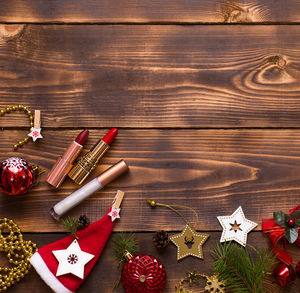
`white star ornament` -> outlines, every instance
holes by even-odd
[[[43,136],[41,134],[41,128],[35,128],[33,127],[32,126],[31,131],[28,135],[28,136],[32,137],[32,138],[34,142],[39,138],[43,138]]]
[[[61,250],[56,250],[52,251],[57,260],[58,260],[59,264],[56,274],[56,276],[59,276],[64,275],[70,273],[82,279],[84,278],[84,268],[87,263],[92,259],[94,258],[94,255],[88,253],[81,250],[77,240],[74,240],[69,246],[67,249]]]
[[[247,219],[246,219],[241,206],[230,216],[221,216],[217,217],[217,218],[221,225],[223,229],[223,231],[221,237],[220,242],[230,241],[233,240],[237,242],[242,246],[246,246],[247,240],[247,234],[253,229],[257,226],[257,223],[251,221]]]
[[[112,207],[112,208],[109,214],[108,214],[111,218],[112,222],[113,222],[118,218],[120,218],[119,212],[120,214],[120,208],[116,208]]]

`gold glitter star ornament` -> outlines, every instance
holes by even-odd
[[[202,247],[203,245],[209,237],[209,234],[201,233],[196,232],[194,229],[187,224],[182,232],[178,234],[176,234],[170,237],[171,242],[173,242],[177,247],[177,260],[180,260],[190,255],[198,258],[203,259],[203,252]]]

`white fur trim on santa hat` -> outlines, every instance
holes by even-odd
[[[30,257],[30,262],[40,276],[45,282],[54,292],[59,293],[74,293],[65,287],[53,274],[48,268],[44,261],[38,252],[35,252],[31,258]]]

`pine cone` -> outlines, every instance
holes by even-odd
[[[86,215],[81,215],[78,220],[77,227],[78,230],[81,230],[87,227],[90,223],[90,222]]]
[[[163,248],[167,246],[169,242],[169,238],[168,233],[169,232],[161,230],[156,232],[155,233],[153,236],[153,241],[154,245],[158,248]]]

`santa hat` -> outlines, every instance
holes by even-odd
[[[86,228],[76,232],[77,239],[71,235],[41,248],[31,257],[30,262],[40,276],[53,291],[59,293],[70,293],[75,292],[84,281],[89,274],[99,258],[106,243],[109,238],[113,228],[115,219],[119,217],[119,206],[122,200],[124,193],[119,190],[112,207],[111,207],[103,218],[91,224]],[[62,266],[66,269],[72,270],[72,266],[74,267],[78,265],[83,258],[85,258],[83,269],[78,272],[67,273],[62,270]],[[77,249],[78,254],[71,252]]]

